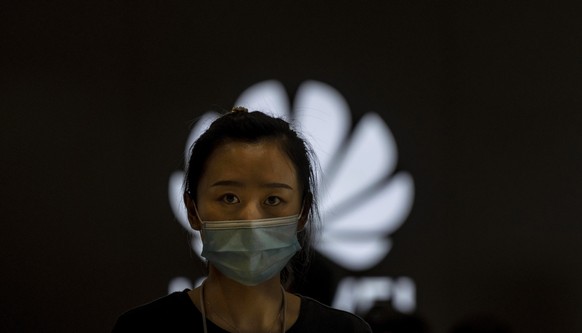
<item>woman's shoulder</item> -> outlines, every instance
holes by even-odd
[[[289,331],[290,332],[356,332],[371,333],[371,327],[361,318],[354,314],[325,305],[314,299],[304,296],[299,295],[301,299],[301,305],[299,317],[297,321]]]
[[[188,289],[181,292],[175,292],[150,302],[131,309],[126,312],[119,317],[112,332],[135,331],[142,328],[149,331],[162,329],[165,330],[170,329],[175,326],[179,327],[192,325],[197,320],[192,320],[201,316],[188,295]],[[187,321],[183,320],[186,318],[190,319]],[[198,316],[194,315],[198,312]]]
[[[126,312],[123,316],[130,316],[157,315],[165,313],[169,314],[184,311],[190,311],[195,308],[188,295],[188,289],[180,292],[175,292],[134,308]]]

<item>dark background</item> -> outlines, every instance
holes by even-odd
[[[399,168],[410,172],[415,181],[415,203],[407,222],[391,236],[395,246],[386,259],[366,275],[409,276],[417,283],[417,313],[427,321],[433,332],[444,333],[468,315],[487,314],[510,324],[515,332],[582,332],[582,226],[580,222],[582,147],[582,31],[579,23],[582,12],[578,2],[456,1],[402,1],[338,2],[325,4],[240,2],[209,6],[193,2],[11,2],[0,4],[1,50],[0,136],[1,230],[0,330],[8,332],[108,332],[120,312],[166,294],[168,280],[175,276],[201,276],[200,264],[189,248],[186,232],[176,222],[167,200],[168,175],[182,168],[184,145],[193,121],[208,110],[229,109],[243,89],[261,80],[280,79],[292,97],[299,84],[310,78],[330,84],[343,94],[351,107],[354,124],[367,111],[379,112],[392,131],[399,147]]]

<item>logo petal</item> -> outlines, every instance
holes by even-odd
[[[376,185],[382,179],[392,173],[395,168],[397,159],[397,150],[393,136],[383,120],[375,113],[367,113],[357,125],[344,152],[336,165],[335,173],[330,173],[326,176],[324,186],[326,192],[332,194],[322,198],[321,208],[324,212],[327,208],[332,208],[358,196],[363,192]]]
[[[295,101],[294,123],[312,145],[324,172],[321,188],[324,195],[319,198],[323,221],[322,240],[314,246],[317,250],[341,266],[353,270],[369,269],[379,263],[391,249],[392,243],[386,236],[394,231],[404,222],[412,207],[414,192],[414,181],[408,172],[399,172],[386,181],[385,180],[395,169],[397,161],[397,150],[393,136],[385,122],[375,113],[367,113],[357,125],[350,139],[346,142],[351,123],[351,114],[347,103],[341,94],[329,85],[315,81],[307,81],[299,87]],[[260,110],[290,121],[288,96],[280,81],[270,80],[258,83],[245,90],[234,104],[244,106],[251,110]],[[199,234],[190,228],[185,207],[182,201],[184,171],[178,171],[169,176],[169,201],[178,222],[192,234],[192,248],[200,257],[202,246]],[[219,114],[210,112],[204,114],[194,127],[187,141],[185,153],[186,163],[189,159],[190,146]],[[347,149],[341,151],[344,143]]]
[[[325,176],[329,170],[329,164],[343,142],[349,130],[351,122],[351,116],[348,105],[343,96],[330,86],[321,82],[311,81],[307,81],[300,86],[297,93],[294,104],[294,115],[295,121],[301,131],[312,146]]]
[[[327,212],[323,217],[324,227],[322,233],[322,241],[316,244],[316,248],[338,264],[348,269],[355,270],[369,269],[379,263],[389,251],[391,243],[387,236],[403,224],[412,207],[414,185],[412,177],[407,172],[399,172],[392,178],[388,184],[364,196],[361,200],[355,201],[337,214]]]
[[[366,238],[342,237],[337,237],[337,235],[330,235],[323,239],[322,243],[317,246],[318,251],[336,263],[340,264],[343,267],[355,271],[361,271],[372,267],[381,261],[390,250],[392,245],[389,239],[374,238],[370,239]]]
[[[344,234],[355,237],[362,236],[374,238],[375,237],[384,238],[384,236],[395,231],[403,223],[410,212],[414,193],[414,186],[412,178],[408,173],[403,171],[395,174],[389,182],[384,186],[363,196],[359,199],[332,216],[326,214],[324,217],[326,224],[323,232],[338,235]]]

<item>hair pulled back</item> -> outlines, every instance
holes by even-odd
[[[304,229],[298,232],[298,240],[302,248],[290,261],[287,266],[281,273],[282,282],[287,286],[291,284],[297,272],[307,267],[311,251],[311,244],[314,230],[318,230],[319,217],[316,200],[317,182],[314,165],[316,161],[313,151],[309,145],[291,126],[288,122],[280,118],[273,117],[259,111],[248,112],[245,107],[236,107],[231,111],[216,119],[204,133],[195,141],[190,150],[190,155],[185,178],[185,191],[196,204],[197,200],[197,190],[198,184],[205,171],[207,161],[216,148],[223,144],[230,142],[243,142],[254,143],[264,140],[271,140],[277,143],[282,151],[288,156],[296,171],[298,182],[302,189],[303,215],[307,218]]]

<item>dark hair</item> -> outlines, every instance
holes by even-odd
[[[227,142],[238,141],[255,143],[264,140],[274,140],[287,155],[293,164],[297,173],[298,181],[302,188],[303,215],[306,219],[305,228],[298,233],[298,240],[302,248],[290,261],[281,273],[281,278],[286,287],[290,286],[299,271],[306,269],[310,259],[312,238],[319,225],[319,217],[316,200],[317,188],[316,158],[310,146],[291,126],[288,122],[280,118],[273,117],[259,111],[248,112],[246,108],[236,107],[213,122],[210,126],[194,143],[190,149],[190,155],[185,178],[185,191],[196,204],[197,200],[197,186],[205,170],[207,160],[217,147]]]

